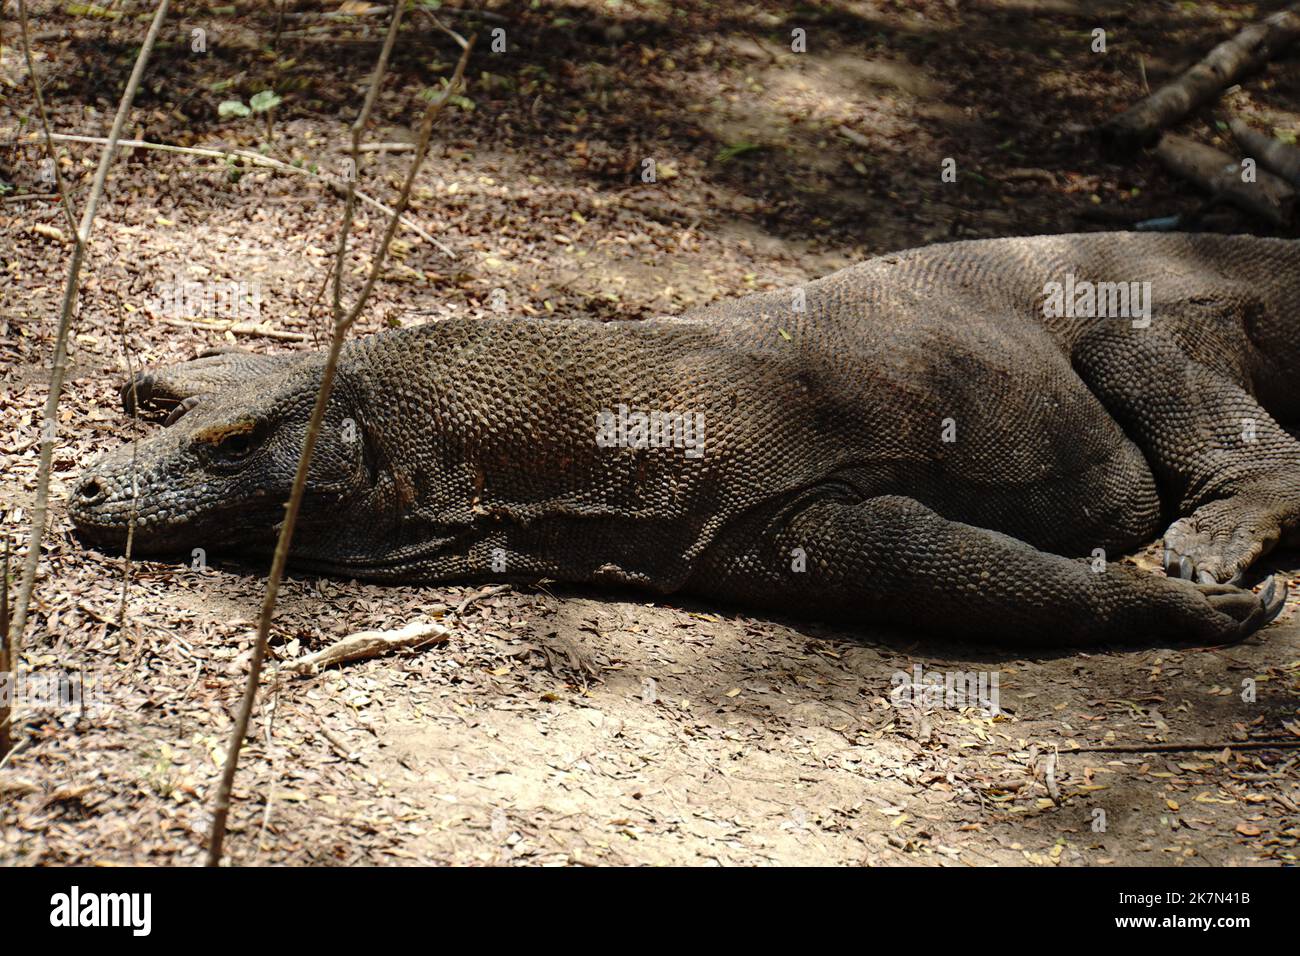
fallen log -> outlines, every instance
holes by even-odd
[[[1249,26],[1232,38],[1219,44],[1203,59],[1175,79],[1165,84],[1123,113],[1103,124],[1099,131],[1105,144],[1119,150],[1132,151],[1156,142],[1162,130],[1174,124],[1201,105],[1219,96],[1222,90],[1269,61],[1300,37],[1300,3],[1294,5]]]
[[[1279,175],[1293,186],[1300,187],[1300,149],[1257,131],[1240,119],[1232,119],[1229,124],[1233,137],[1241,148],[1244,155],[1256,159],[1259,165]]]
[[[1154,153],[1170,171],[1211,193],[1214,199],[1228,202],[1275,225],[1284,226],[1291,221],[1296,193],[1287,182],[1264,170],[1256,170],[1254,182],[1243,181],[1241,163],[1226,153],[1182,136],[1164,134]]]

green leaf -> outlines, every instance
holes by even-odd
[[[283,100],[273,90],[264,90],[252,96],[249,101],[253,111],[260,113],[272,109],[280,104]]]
[[[741,142],[735,144],[729,145],[724,148],[719,150],[715,158],[717,162],[724,163],[747,153],[763,149],[763,145],[750,142]]]
[[[97,4],[89,3],[69,3],[65,11],[72,16],[88,16],[106,19],[116,19],[122,16],[122,12],[110,10]]]
[[[476,107],[475,101],[457,93],[447,96],[448,103],[465,111],[473,111]],[[424,100],[432,102],[442,96],[450,84],[444,77],[441,89],[426,88],[418,94]]]
[[[233,116],[240,117],[246,117],[251,115],[251,110],[241,100],[228,100],[220,103],[218,107],[218,113],[221,118],[225,118]]]

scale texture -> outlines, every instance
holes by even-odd
[[[1220,643],[1240,639],[1273,619],[1286,594],[1272,579],[1256,593],[1236,585],[1264,552],[1300,538],[1300,445],[1282,426],[1300,419],[1300,242],[1246,237],[1111,233],[956,242],[879,257],[801,286],[719,303],[688,315],[635,322],[503,318],[443,321],[360,339],[346,346],[312,465],[292,552],[294,566],[338,575],[399,582],[553,579],[680,592],[805,614],[840,614],[1001,642],[1066,644],[1167,639]],[[145,373],[122,388],[126,408],[172,422],[136,449],[118,448],[88,468],[69,503],[75,526],[90,542],[121,548],[134,521],[134,553],[271,553],[325,361],[320,352],[264,356],[229,351]],[[1167,576],[1146,574],[1117,558],[1164,535]],[[1148,317],[1118,315],[1115,285],[1088,309],[1086,283],[1122,283]]]

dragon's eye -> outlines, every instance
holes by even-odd
[[[214,467],[233,467],[241,465],[250,458],[266,433],[262,423],[254,421],[242,421],[237,423],[214,426],[199,432],[194,438],[195,446],[202,458]]]
[[[216,449],[218,455],[227,460],[234,461],[246,457],[254,448],[253,434],[246,432],[232,434],[224,438],[218,445]]]

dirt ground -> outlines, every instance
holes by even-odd
[[[1295,863],[1300,832],[1300,555],[1274,560],[1294,591],[1280,622],[1233,648],[1039,650],[974,648],[900,632],[749,615],[730,608],[563,587],[504,590],[391,587],[291,576],[283,590],[272,641],[276,661],[288,661],[354,631],[437,618],[451,633],[437,645],[306,676],[268,675],[236,786],[227,856],[232,863],[1245,865]],[[445,116],[415,192],[412,218],[456,253],[454,260],[406,229],[358,332],[489,311],[494,289],[521,312],[639,318],[785,284],[882,252],[951,238],[1109,229],[1196,208],[1200,199],[1145,158],[1104,158],[1085,131],[1235,31],[1273,7],[1261,4],[1089,4],[1058,0],[832,2],[814,5],[575,1],[442,12],[456,28],[481,34],[463,109]],[[65,517],[68,487],[92,455],[143,432],[122,416],[114,391],[128,367],[181,360],[221,344],[268,351],[320,343],[327,323],[315,299],[336,241],[342,201],[317,179],[132,148],[113,169],[83,284],[52,485],[56,501],[27,638],[27,669],[84,673],[86,709],[25,713],[19,750],[0,764],[0,864],[189,864],[201,860],[217,775],[246,671],[264,569],[133,562],[124,594],[122,558],[83,549]],[[272,156],[338,171],[386,15],[334,2],[289,3],[277,50],[271,4],[191,5],[165,31],[126,132],[151,142],[255,149],[267,141],[262,119],[220,118],[218,103],[275,88]],[[35,479],[41,409],[68,256],[67,225],[41,176],[30,88],[9,2],[0,39],[0,433],[2,529],[21,560]],[[144,28],[142,3],[32,3],[35,60],[56,130],[104,136]],[[422,91],[451,73],[453,44],[417,15],[403,32],[368,141],[410,141]],[[159,283],[172,280],[256,283],[263,301],[257,323],[165,315],[151,302]],[[1284,137],[1300,133],[1300,74],[1295,53],[1228,95],[1233,111]],[[915,670],[996,677],[1001,711],[896,700],[890,690]],[[370,152],[360,171],[361,189],[390,202],[405,170],[406,153]],[[349,274],[358,287],[384,217],[365,209],[355,223]],[[66,145],[62,171],[83,203],[99,149]],[[1230,212],[1213,212],[1205,225],[1225,231],[1269,231]],[[1093,28],[1107,29],[1108,53],[1089,50]],[[1216,134],[1201,118],[1183,129],[1209,142]],[[940,181],[943,158],[957,159],[958,182]],[[806,29],[807,53],[790,52],[792,29]],[[640,181],[643,159],[656,160],[657,183]],[[493,28],[506,30],[506,52],[489,50]]]

